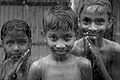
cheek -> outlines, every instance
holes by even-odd
[[[5,46],[5,47],[2,48],[6,51],[4,52],[7,52],[8,53],[12,51],[13,49],[10,47]]]
[[[29,44],[28,44],[24,45],[21,45],[20,48],[22,50],[26,50],[31,47],[30,46]]]
[[[105,31],[106,30],[106,26],[104,25],[102,26],[98,26],[97,30],[98,29],[100,31]]]
[[[47,39],[46,41],[48,46],[53,46],[57,43],[52,41],[51,40]]]
[[[85,29],[89,28],[88,27],[88,25],[86,25],[82,23],[81,22],[80,28]]]
[[[12,50],[12,46],[9,46],[5,44],[3,44],[3,49],[7,51],[11,51]]]
[[[74,43],[76,39],[74,38],[72,39],[68,42],[66,42],[66,45],[70,47],[73,47]]]

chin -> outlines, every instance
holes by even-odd
[[[12,55],[12,57],[11,58],[15,60],[16,60],[20,59],[21,55]]]

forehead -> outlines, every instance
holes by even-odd
[[[97,11],[93,9],[90,10],[89,8],[84,8],[81,13],[81,18],[86,17],[93,18],[91,19],[97,18],[101,18],[108,19],[108,15],[105,10],[103,10]]]
[[[5,39],[13,39],[11,40],[18,39],[26,39],[27,37],[27,35],[22,31],[8,31],[5,37]]]
[[[47,35],[48,35],[52,34],[50,35],[54,34],[59,35],[57,36],[68,34],[73,34],[74,36],[75,32],[71,30],[67,31],[62,30],[52,31],[54,30],[49,30],[47,33]]]

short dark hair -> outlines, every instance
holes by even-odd
[[[112,7],[113,9],[111,2],[108,0],[82,0],[81,3],[82,4],[77,5],[75,9],[76,9],[75,12],[76,10],[78,15],[80,18],[80,15],[83,10],[84,9],[89,7],[90,11],[94,11],[97,12],[95,11],[102,13],[104,13],[99,11],[106,11],[106,12],[110,18],[111,16],[112,18]],[[79,2],[80,2],[80,1],[79,0]],[[104,10],[101,10],[102,9]]]
[[[22,20],[18,20],[14,19],[14,20],[7,21],[7,22],[3,24],[1,31],[1,40],[3,40],[6,35],[8,31],[17,30],[17,31],[21,31],[25,32],[25,34],[29,37],[27,38],[31,39],[31,30],[29,26],[26,22]]]
[[[43,23],[43,30],[45,33],[50,30],[56,30],[61,29],[66,30],[70,29],[76,31],[78,28],[78,21],[76,13],[69,7],[61,5],[57,5],[55,6],[54,6],[47,11],[47,13],[44,18]]]

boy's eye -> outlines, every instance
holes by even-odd
[[[65,41],[70,41],[72,37],[71,35],[66,35],[63,37]]]
[[[95,22],[97,25],[104,25],[102,24],[106,21],[103,19],[96,19]]]
[[[48,37],[53,41],[57,41],[58,39],[59,38],[55,35],[50,36]]]
[[[7,46],[8,45],[10,45],[14,44],[14,41],[10,40],[8,41],[6,41]]]
[[[91,23],[91,19],[86,17],[82,20],[85,25],[89,25]]]
[[[16,42],[20,45],[24,45],[28,42],[25,40],[19,40]]]

